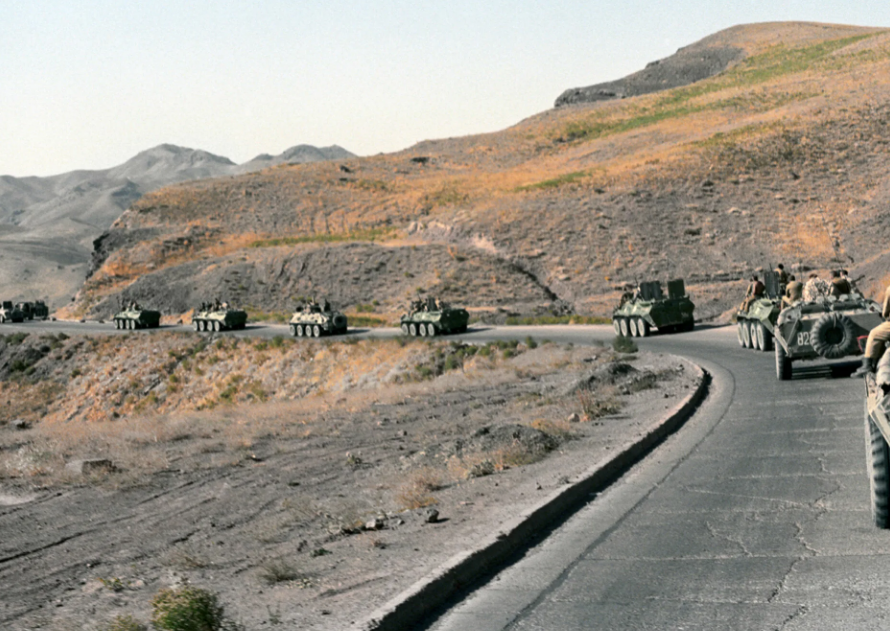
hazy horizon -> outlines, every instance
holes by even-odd
[[[668,4],[645,0],[616,3],[563,0],[545,4],[528,1],[377,2],[373,4],[338,0],[322,3],[267,0],[246,5],[229,0],[178,2],[154,0],[132,5],[105,0],[37,0],[0,5],[0,92],[4,100],[0,122],[0,176],[49,176],[77,169],[106,169],[122,163],[142,151],[166,143],[208,151],[241,164],[262,153],[277,155],[293,145],[340,146],[361,156],[396,151],[423,140],[498,131],[549,108],[563,90],[620,78],[713,33],[739,24],[772,21],[809,21],[877,27],[890,26],[890,4],[867,1],[852,7],[838,0],[819,2],[749,0],[721,7],[699,0],[681,0]]]

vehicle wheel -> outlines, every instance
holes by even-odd
[[[409,329],[407,324],[403,323],[402,323],[400,327],[403,334],[404,335],[409,335]]]
[[[641,337],[648,337],[651,332],[650,324],[646,321],[641,318],[638,322],[638,331]]]
[[[752,342],[750,334],[750,326],[748,321],[744,321],[741,325],[742,344],[744,348],[752,348]]]
[[[737,337],[740,348],[745,348],[745,344],[744,339],[743,330],[745,326],[745,322],[741,319],[737,324]]]
[[[420,323],[418,328],[419,332],[420,337],[426,337],[427,335],[427,330],[426,323]]]
[[[857,345],[855,325],[850,318],[840,313],[833,312],[823,315],[813,326],[810,336],[811,344],[814,350],[821,356],[827,359],[837,359],[853,353]]]
[[[613,327],[616,335],[621,335],[620,323],[620,319],[618,318],[613,318]]]
[[[290,324],[289,328],[292,336],[297,337],[297,325],[293,324]]]
[[[749,334],[751,342],[751,348],[755,350],[760,350],[758,334],[758,322],[750,322],[749,327]]]
[[[879,429],[868,413],[866,401],[865,418],[866,462],[869,480],[872,514],[875,526],[882,529],[890,528],[890,450],[886,441]]]
[[[411,336],[417,336],[417,325],[414,323],[410,323],[409,326],[409,331]]]
[[[313,334],[315,338],[320,338],[322,333],[321,330],[320,326],[316,324],[316,325],[313,326]]]
[[[221,325],[219,321],[213,321],[212,325],[213,327],[213,331],[216,332],[220,332],[221,328]]]
[[[628,326],[631,337],[638,337],[637,322],[637,318],[629,318]]]
[[[200,332],[201,330],[201,322],[198,320],[194,321],[193,320],[193,325],[196,332]]]
[[[430,337],[435,337],[437,333],[436,328],[434,323],[429,323],[427,326],[427,336]]]
[[[790,380],[793,372],[792,364],[792,360],[788,358],[784,348],[781,344],[776,344],[775,347],[776,372],[778,380],[783,381]]]
[[[629,337],[628,325],[627,318],[621,318],[620,323],[621,336],[625,337]]]
[[[765,327],[762,322],[758,322],[756,326],[757,346],[759,350],[764,352],[772,350],[772,337],[770,332]]]

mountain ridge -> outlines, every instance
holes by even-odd
[[[18,178],[8,175],[0,176],[0,225],[16,226],[19,230],[0,234],[0,297],[12,300],[41,298],[56,306],[67,300],[76,292],[87,272],[92,254],[92,242],[105,230],[134,202],[147,193],[160,187],[184,181],[236,175],[288,162],[288,153],[300,148],[300,163],[318,159],[347,159],[355,156],[337,145],[318,149],[315,154],[308,150],[309,145],[297,145],[276,156],[270,156],[266,164],[236,164],[228,158],[205,151],[164,143],[140,152],[122,164],[105,169],[72,171],[47,177],[29,176]],[[65,254],[47,257],[45,253],[54,251]]]
[[[740,24],[680,50],[742,50],[724,69],[708,77],[647,94],[548,109],[499,132],[426,141],[400,152],[351,160],[346,171],[328,163],[274,169],[220,180],[181,184],[146,195],[114,223],[96,252],[94,271],[69,311],[73,315],[104,316],[121,296],[155,304],[170,313],[187,312],[196,302],[218,295],[257,310],[286,312],[298,297],[326,293],[339,306],[359,315],[372,303],[380,318],[391,319],[416,295],[435,294],[495,321],[511,316],[567,312],[608,316],[622,282],[684,276],[696,300],[699,318],[715,318],[733,309],[752,270],[779,262],[804,270],[847,267],[870,291],[884,282],[890,196],[890,105],[890,33],[885,29],[809,23]],[[652,74],[673,64],[663,60],[649,69]]]

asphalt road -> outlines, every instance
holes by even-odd
[[[698,413],[676,434],[536,548],[450,610],[428,628],[438,631],[546,630],[550,631],[613,630],[830,630],[887,629],[890,625],[890,602],[887,598],[890,535],[871,526],[864,458],[862,381],[847,379],[856,364],[797,364],[792,382],[777,382],[772,354],[739,349],[733,329],[727,327],[670,336],[656,336],[638,342],[642,348],[685,355],[705,367],[714,377],[712,392]]]
[[[864,455],[862,381],[847,379],[857,363],[796,364],[792,382],[778,382],[772,354],[739,349],[733,328],[725,327],[637,340],[642,349],[685,355],[705,368],[714,376],[710,394],[701,408],[681,430],[535,548],[427,627],[433,631],[700,629],[710,631],[726,629],[846,630],[890,628],[890,599],[886,598],[890,560],[890,534],[872,527]],[[483,341],[531,336],[561,342],[585,343],[608,342],[614,335],[609,327],[476,327],[460,338]],[[47,322],[0,326],[0,331],[132,334],[115,330],[110,324]],[[255,326],[226,335],[286,336],[285,326]],[[400,334],[394,330],[361,330],[353,335],[386,337]],[[187,327],[166,327],[162,330],[191,330]]]

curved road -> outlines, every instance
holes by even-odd
[[[890,628],[890,599],[886,598],[890,560],[890,534],[872,527],[864,455],[862,382],[846,378],[859,362],[796,364],[792,382],[777,382],[772,354],[739,349],[733,328],[724,327],[636,340],[642,349],[683,355],[702,365],[714,376],[708,399],[683,428],[534,549],[426,627],[434,631],[514,631],[647,630],[857,630]],[[477,327],[460,338],[483,340],[533,337],[561,342],[590,343],[611,341],[613,334],[609,327]],[[87,332],[119,333],[108,324],[47,322],[0,326],[0,331]],[[284,326],[255,326],[235,335],[287,335]],[[357,331],[359,337],[395,336],[398,330]]]

